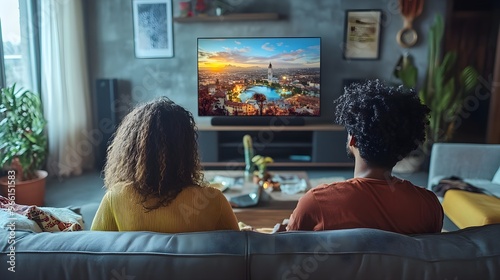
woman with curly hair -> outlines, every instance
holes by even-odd
[[[92,224],[91,230],[114,231],[151,231],[169,233],[220,230],[239,230],[237,220],[228,201],[220,191],[204,184],[200,165],[197,146],[197,134],[192,114],[167,98],[161,98],[136,108],[126,116],[118,128],[107,152],[107,160],[104,170],[104,182],[107,189]]]
[[[306,193],[299,201],[287,225],[287,230],[323,230],[357,228],[373,228],[407,234],[441,232],[443,220],[443,211],[440,203],[434,193],[421,187],[415,186],[411,182],[397,178],[392,175],[392,170],[396,163],[418,147],[425,139],[425,129],[428,124],[429,108],[421,103],[418,96],[414,90],[401,87],[390,87],[377,80],[354,84],[345,89],[345,93],[336,100],[336,123],[345,126],[348,133],[347,148],[348,155],[355,159],[354,178],[341,182],[320,185]]]

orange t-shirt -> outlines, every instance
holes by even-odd
[[[315,230],[313,231],[355,228],[373,228],[405,234],[432,233],[441,231],[443,223],[443,209],[435,194],[428,190],[414,185],[408,181],[396,178],[389,180],[382,180],[367,178],[354,178],[347,181],[321,185],[308,191],[299,201],[290,218],[287,230]]]

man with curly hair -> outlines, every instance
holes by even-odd
[[[348,133],[347,146],[347,154],[355,160],[354,178],[341,182],[320,185],[307,192],[299,201],[289,220],[286,230],[326,230],[356,228],[372,228],[406,234],[441,232],[443,221],[443,211],[440,203],[434,193],[423,188],[414,185],[410,182],[393,176],[392,170],[396,163],[418,147],[425,139],[425,129],[429,122],[429,108],[421,103],[418,96],[414,90],[404,88],[387,86],[378,79],[348,86],[343,95],[335,101],[336,109],[336,123],[345,126]]]

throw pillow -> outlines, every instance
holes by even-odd
[[[494,176],[492,180],[493,183],[500,184],[500,166],[499,168]]]
[[[67,208],[42,207],[22,205],[17,204],[0,195],[0,211],[2,212],[0,216],[0,226],[3,228],[11,228],[12,221],[15,221],[15,227],[11,230],[20,230],[22,229],[37,232],[46,231],[46,232],[69,231],[78,231],[83,229],[83,223],[82,216]]]
[[[29,219],[25,216],[14,212],[7,211],[7,209],[0,209],[0,229],[8,230],[13,231],[29,231],[38,233],[42,232],[42,230],[35,221]]]

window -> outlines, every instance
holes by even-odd
[[[0,87],[9,86],[15,83],[19,86],[31,90],[38,91],[38,87],[35,81],[34,60],[34,44],[37,38],[34,38],[33,27],[30,15],[31,13],[31,4],[29,0],[0,0],[0,29],[1,33],[0,40]]]

